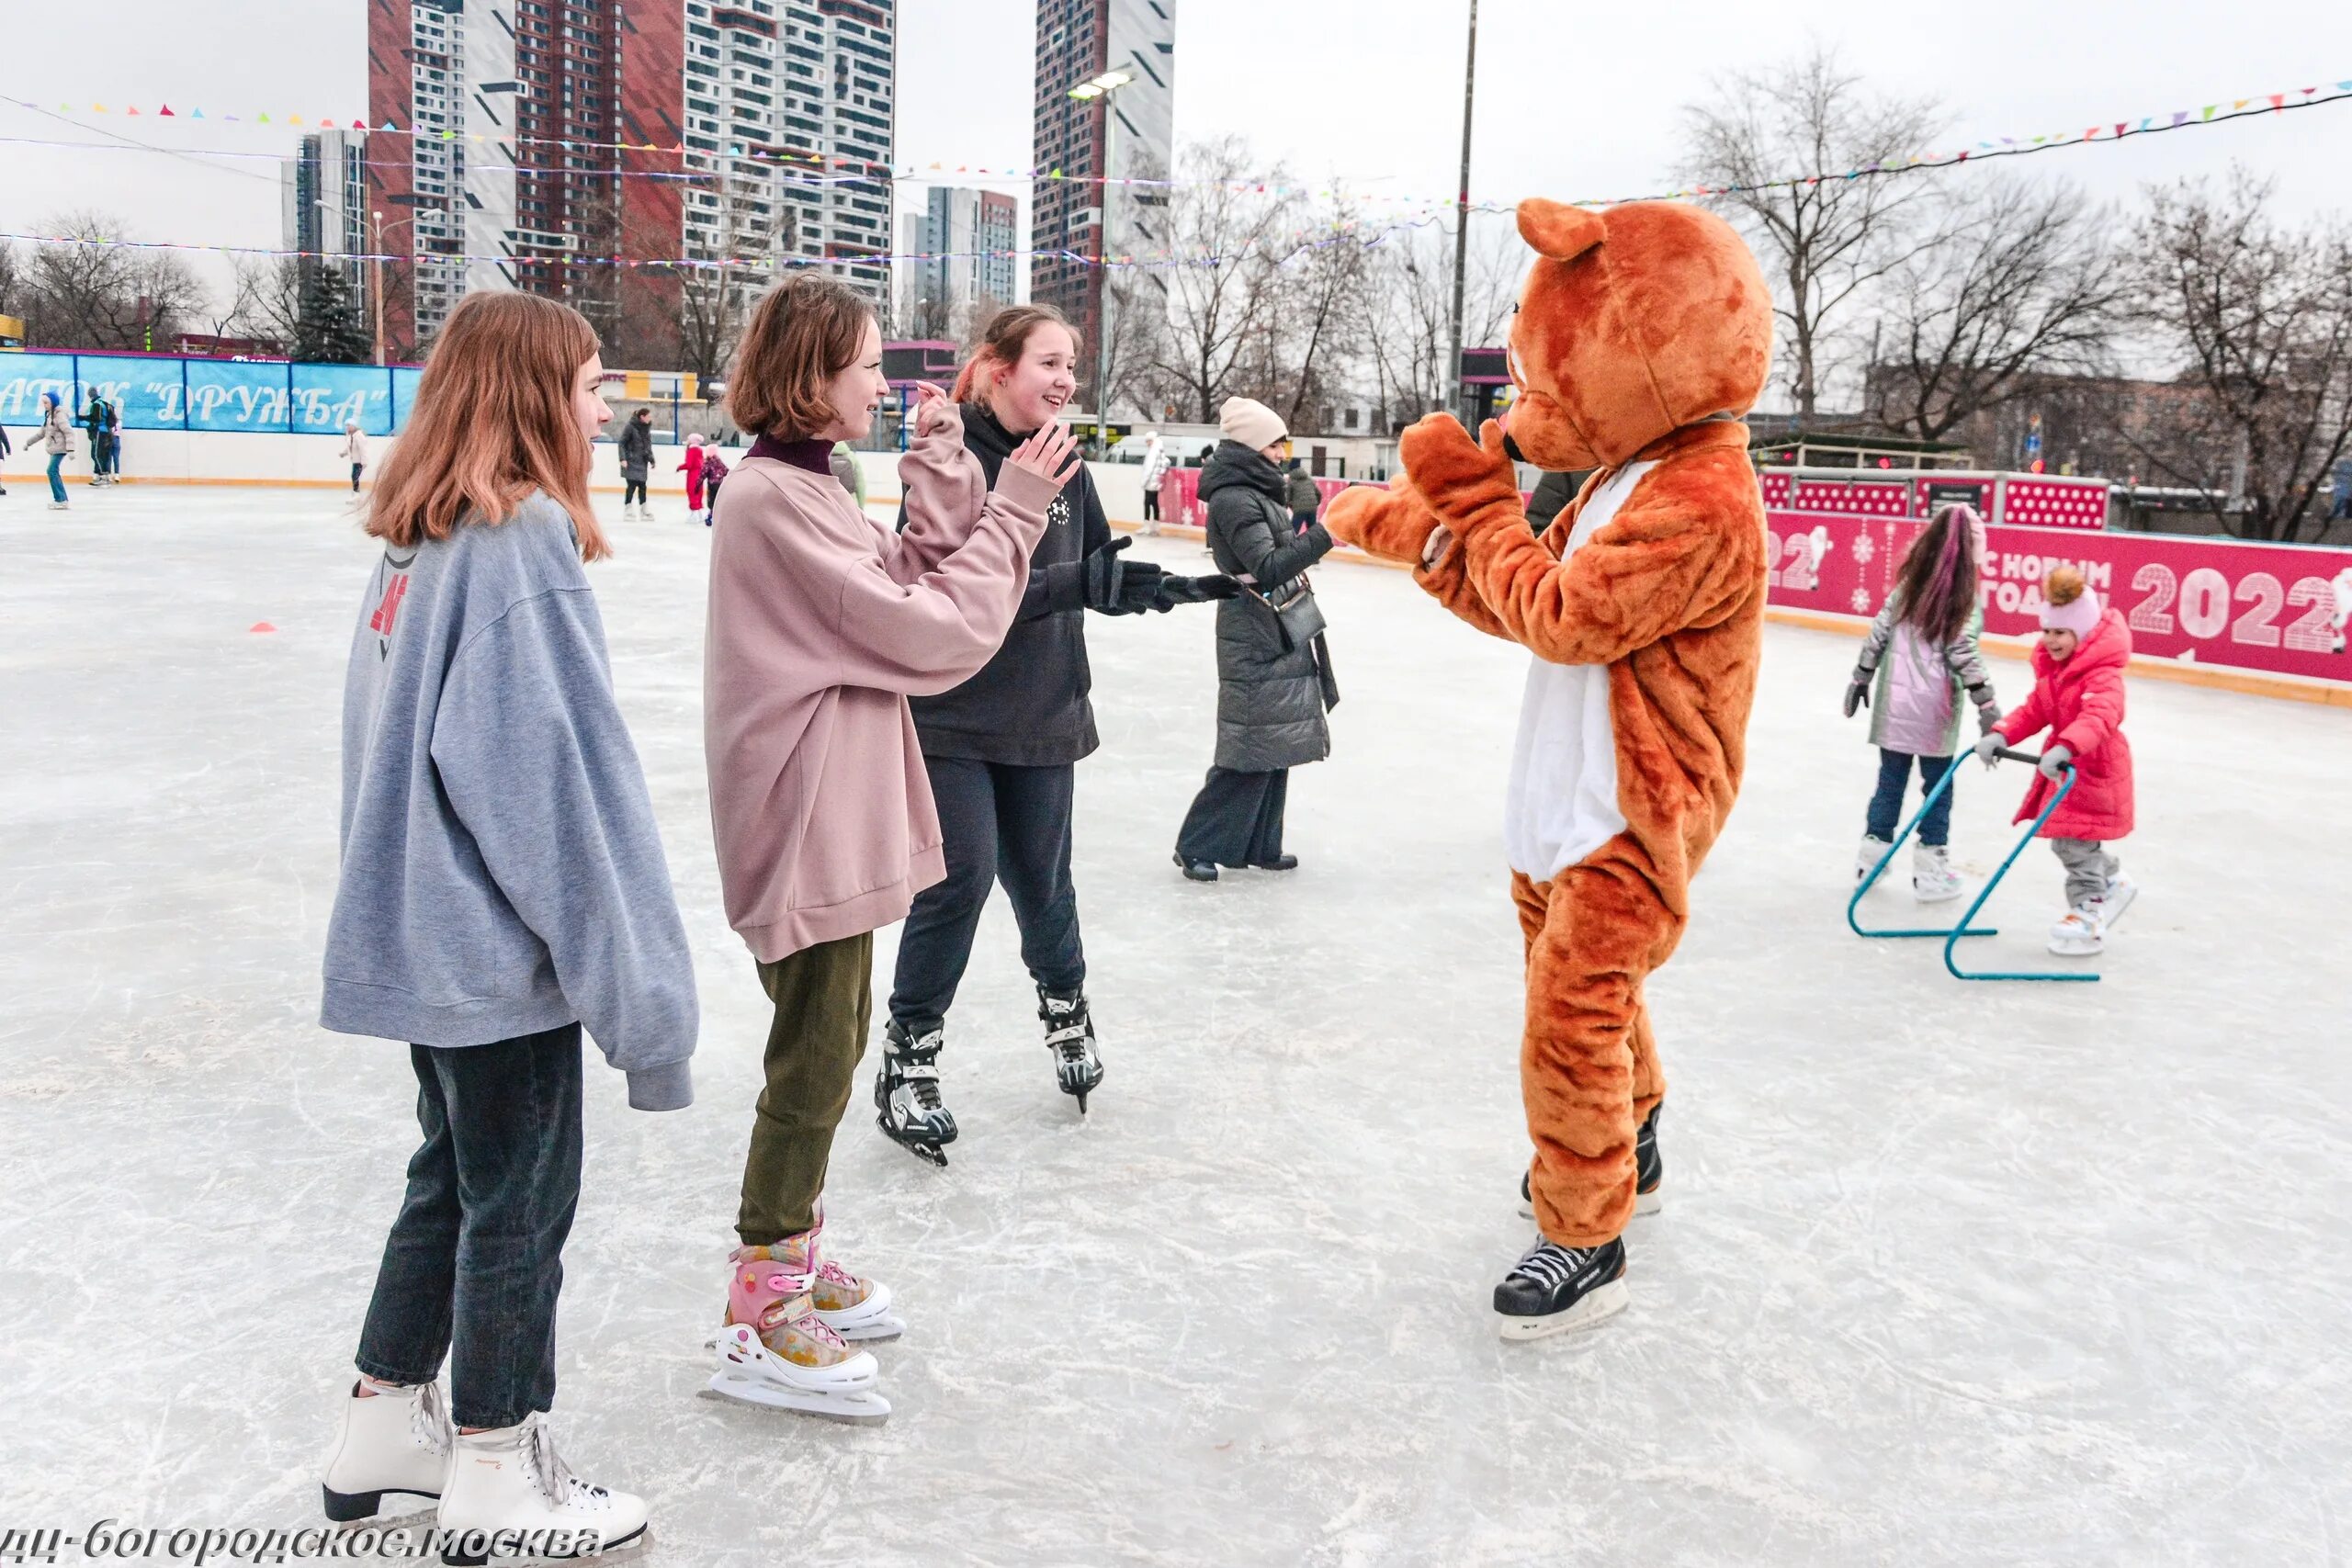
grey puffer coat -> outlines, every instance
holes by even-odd
[[[1333,547],[1321,524],[1295,532],[1284,474],[1260,453],[1231,440],[1219,445],[1204,470],[1199,491],[1207,504],[1207,538],[1219,570],[1252,581],[1247,592],[1218,604],[1217,655],[1219,682],[1216,766],[1260,773],[1321,760],[1330,752],[1326,710],[1339,700],[1324,637],[1317,636],[1308,647],[1287,649],[1276,615],[1261,595],[1283,602],[1295,592],[1311,593],[1302,574]]]
[[[650,425],[632,417],[625,425],[617,440],[619,467],[626,480],[637,484],[645,484],[652,457],[653,444]]]

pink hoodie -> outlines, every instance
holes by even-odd
[[[1008,463],[991,493],[951,408],[944,426],[919,439],[899,463],[908,525],[898,534],[865,515],[831,471],[827,442],[760,443],[724,491],[713,536],[706,663],[706,747],[714,829],[727,916],[762,963],[902,919],[915,893],[944,877],[942,835],[906,697],[950,690],[983,667],[1002,641],[1023,596],[1054,486]]]

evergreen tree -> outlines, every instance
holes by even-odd
[[[292,357],[304,362],[335,364],[363,364],[372,358],[372,343],[358,303],[340,269],[328,265],[308,267],[300,284],[299,321]]]

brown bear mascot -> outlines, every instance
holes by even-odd
[[[1643,994],[1644,980],[1672,953],[1689,919],[1689,882],[1723,828],[1742,776],[1768,582],[1766,518],[1741,420],[1765,384],[1770,356],[1771,300],[1755,258],[1725,222],[1694,207],[1649,201],[1593,212],[1536,198],[1518,207],[1519,231],[1538,254],[1510,336],[1517,393],[1508,432],[1524,458],[1545,470],[1598,469],[1540,541],[1530,530],[1501,427],[1490,421],[1476,444],[1450,414],[1426,417],[1402,436],[1403,479],[1389,490],[1349,489],[1327,509],[1329,532],[1377,556],[1414,565],[1416,581],[1462,620],[1532,651],[1506,803],[1505,841],[1525,944],[1526,1005],[1521,1089],[1535,1153],[1524,1189],[1543,1235],[1494,1292],[1500,1332],[1524,1339],[1597,1323],[1626,1305],[1624,1231],[1633,1215],[1657,1206],[1657,1120],[1664,1086]]]

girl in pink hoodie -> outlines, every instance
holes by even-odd
[[[890,1338],[903,1330],[888,1289],[822,1256],[820,1196],[831,1147],[870,1027],[872,931],[905,916],[914,894],[944,875],[942,836],[907,699],[959,685],[991,658],[1018,611],[1048,507],[1076,468],[1076,445],[1061,426],[1048,426],[1009,457],[992,490],[963,442],[959,413],[936,388],[922,388],[913,446],[899,463],[907,524],[897,533],[869,518],[831,474],[832,444],[864,438],[884,396],[879,329],[865,299],[838,280],[805,274],[765,295],[749,322],[728,395],[735,423],[758,436],[715,519],[706,661],[706,743],[715,836],[727,916],[749,946],[774,1011],[741,1195],[714,1393],[744,1402],[854,1420],[884,1419],[874,1357],[844,1340]]]
[[[2030,821],[2041,815],[2070,766],[2076,775],[2073,788],[2040,830],[2064,868],[2068,913],[2051,929],[2050,951],[2066,956],[2102,953],[2106,936],[2138,891],[2108,845],[2133,830],[2134,803],[2132,752],[2121,728],[2125,712],[2125,672],[2133,647],[2125,616],[2102,604],[2076,569],[2064,565],[2052,571],[2044,586],[2041,642],[2031,656],[2036,685],[2028,698],[1978,743],[1977,755],[1990,766],[2001,746],[2016,747],[2046,729],[2051,733],[2038,772],[2015,820]]]

